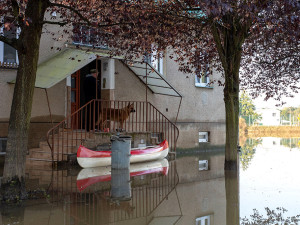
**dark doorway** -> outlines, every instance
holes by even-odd
[[[86,97],[87,87],[87,76],[90,76],[91,70],[96,69],[98,70],[98,77],[96,80],[98,84],[94,81],[94,85],[92,83],[88,89],[94,89],[95,97],[94,95],[93,99],[101,99],[101,83],[100,85],[101,77],[101,60],[97,59],[90,63],[74,73],[71,77],[71,113],[75,112],[80,108],[89,102],[91,99]],[[93,126],[93,122],[94,118],[98,117],[98,110],[101,104],[97,104],[98,107],[94,108],[93,104],[88,107],[84,108],[85,112],[82,112],[83,117],[77,118],[79,117],[74,117],[74,121],[72,118],[72,129],[84,128],[88,130]]]

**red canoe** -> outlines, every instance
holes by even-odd
[[[111,151],[93,151],[81,145],[80,145],[77,152],[77,160],[80,166],[84,168],[98,167],[111,165]],[[168,154],[169,149],[167,140],[164,140],[163,142],[156,146],[151,146],[143,148],[139,148],[131,149],[131,152],[130,163],[136,163],[140,162],[151,161],[165,158]]]
[[[100,182],[109,181],[111,180],[111,168],[112,167],[108,166],[106,167],[102,167],[90,168],[82,169],[79,173],[77,177],[77,186],[78,190],[82,191],[93,184]],[[168,175],[168,169],[169,165],[168,160],[164,159],[161,160],[141,163],[137,163],[130,166],[130,177],[138,176],[143,175],[155,173],[160,173],[164,175]]]

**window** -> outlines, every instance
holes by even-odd
[[[73,27],[73,44],[78,45],[82,45],[91,47],[91,46],[99,48],[103,48],[107,49],[107,45],[103,43],[101,45],[100,41],[101,42],[99,34],[98,34],[96,29],[85,26],[82,26],[78,25]]]
[[[272,116],[275,117],[276,117],[276,113],[272,113]]]
[[[157,54],[157,53],[155,50],[154,52],[145,56],[145,61],[158,71],[161,74],[163,74],[163,58],[161,54]]]
[[[1,136],[0,141],[0,155],[1,155],[5,154],[6,150],[7,138],[2,138]]]
[[[203,171],[208,170],[208,160],[199,160],[199,171]]]
[[[210,218],[211,220],[210,216],[211,217],[209,214],[208,216],[204,216],[202,217],[196,218],[196,225],[210,225]]]
[[[209,72],[210,68],[208,64],[207,64],[205,68],[199,73],[201,74],[196,74],[195,77],[195,86],[198,87],[210,87],[209,82],[210,84],[210,80],[209,78],[210,70]]]
[[[0,43],[0,62],[3,63],[3,62],[9,64],[18,64],[18,58],[16,49],[5,43],[1,42]],[[11,30],[4,29],[4,27],[1,27],[0,30],[1,35],[2,35],[8,38],[18,38],[18,33],[19,35],[20,31],[19,29],[15,27],[10,29]]]
[[[199,132],[199,143],[202,142],[208,142],[208,135],[209,137],[208,132]]]

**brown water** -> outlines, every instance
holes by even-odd
[[[190,225],[225,225],[246,224],[239,217],[249,219],[255,207],[263,217],[267,217],[265,207],[272,209],[283,207],[287,209],[286,217],[300,214],[300,190],[299,179],[294,171],[299,169],[300,150],[298,146],[289,147],[286,140],[264,138],[257,141],[251,140],[242,148],[239,177],[237,173],[224,173],[223,167],[224,159],[224,148],[220,146],[214,147],[205,152],[202,148],[184,150],[184,154],[179,153],[176,160],[154,164],[142,164],[132,169],[130,183],[117,184],[113,183],[108,169],[90,171],[73,169],[56,171],[35,169],[27,171],[28,189],[39,189],[48,191],[43,199],[25,201],[20,206],[0,207],[0,224],[6,225],[10,224],[69,225],[83,224],[96,225],[106,224],[125,225],[167,225],[171,224]],[[116,186],[123,187],[123,193],[131,192],[131,198],[126,201],[116,197]],[[94,176],[94,179],[88,179],[89,176]],[[273,216],[279,211],[275,210]],[[256,220],[256,224],[262,224]],[[289,224],[298,224],[290,222]]]

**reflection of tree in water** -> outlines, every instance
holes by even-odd
[[[247,225],[258,224],[262,225],[281,224],[298,224],[299,221],[300,223],[300,215],[298,215],[290,217],[284,217],[284,213],[288,211],[287,210],[283,208],[279,207],[275,209],[277,210],[272,210],[267,207],[266,209],[265,207],[266,213],[266,215],[261,214],[257,211],[259,210],[254,209],[254,214],[250,216],[252,218],[246,218],[246,217],[241,219],[241,225]]]
[[[243,170],[245,170],[248,168],[251,161],[254,156],[256,146],[262,142],[262,139],[248,139],[243,141],[243,140],[244,139],[240,138],[241,151],[240,156],[240,160]]]
[[[285,146],[289,148],[300,148],[300,138],[282,138],[280,141],[280,145]]]

